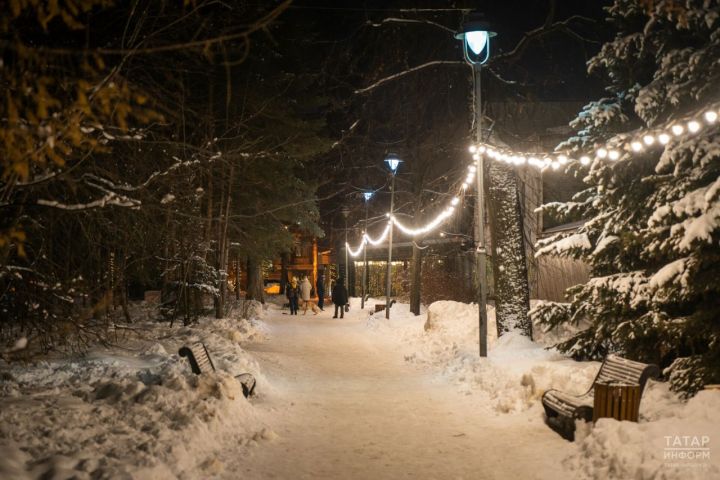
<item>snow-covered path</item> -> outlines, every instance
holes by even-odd
[[[465,478],[470,479],[543,478],[564,479],[559,460],[568,444],[539,422],[531,422],[526,415],[493,417],[477,405],[475,397],[463,395],[442,377],[404,362],[399,344],[368,332],[363,321],[357,318],[334,320],[327,310],[317,316],[289,316],[272,309],[266,320],[271,331],[269,342],[245,346],[255,355],[275,391],[256,399],[256,407],[277,437],[229,454],[223,461],[230,476],[243,473],[249,478],[334,478]]]

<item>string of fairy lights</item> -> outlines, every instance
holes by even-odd
[[[662,127],[613,137],[604,144],[598,145],[593,151],[579,155],[568,152],[556,152],[543,154],[512,151],[485,143],[470,146],[469,151],[476,162],[480,160],[480,155],[485,155],[494,160],[517,166],[530,165],[543,171],[548,169],[557,170],[572,162],[577,162],[586,167],[594,161],[616,161],[626,155],[631,156],[653,148],[664,147],[674,138],[679,140],[697,134],[705,127],[716,123],[720,117],[720,110],[716,105],[699,115],[670,123]],[[381,234],[377,238],[373,238],[365,231],[358,247],[353,249],[346,243],[347,252],[353,257],[359,256],[368,244],[375,246],[382,244],[388,236],[392,225],[407,235],[414,236],[425,234],[434,230],[454,214],[462,193],[472,186],[478,167],[474,164],[468,166],[466,177],[460,186],[460,191],[450,200],[449,204],[433,219],[420,228],[411,228],[400,222],[396,216],[386,212],[388,220]]]
[[[477,165],[468,165],[466,177],[460,186],[460,190],[456,195],[451,198],[448,205],[437,214],[435,218],[422,227],[416,228],[412,228],[405,225],[394,215],[386,214],[388,220],[386,225],[380,236],[374,239],[364,232],[360,244],[356,249],[352,249],[348,243],[345,244],[348,252],[352,257],[356,257],[361,254],[368,244],[376,246],[384,242],[388,235],[392,225],[396,226],[399,230],[408,235],[415,236],[425,234],[430,232],[439,226],[455,213],[456,208],[460,201],[460,197],[473,183],[477,169]]]
[[[542,154],[513,151],[484,143],[470,146],[469,150],[475,160],[479,160],[479,155],[483,154],[492,159],[508,164],[518,166],[528,165],[544,170],[548,169],[557,170],[569,163],[578,161],[582,166],[589,166],[593,160],[610,161],[614,162],[626,155],[630,156],[641,153],[649,149],[666,146],[673,138],[680,138],[694,135],[701,131],[704,126],[715,124],[720,116],[720,112],[716,106],[699,115],[670,123],[660,128],[646,130],[632,134],[624,134],[614,137],[604,144],[597,145],[594,151],[578,155],[567,151]]]

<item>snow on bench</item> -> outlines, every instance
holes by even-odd
[[[607,383],[616,382],[626,384],[636,384],[640,386],[640,396],[648,378],[657,378],[660,372],[658,366],[630,360],[611,354],[605,359],[590,389],[582,395],[572,395],[556,390],[549,390],[543,394],[542,401],[545,410],[547,422],[550,426],[557,430],[566,438],[570,440],[574,440],[575,420],[583,420],[588,422],[593,420],[594,397],[595,385],[599,383]]]
[[[200,375],[205,372],[216,370],[206,347],[203,343],[197,343],[190,346],[183,346],[178,352],[181,357],[187,357],[192,369],[193,373]],[[253,375],[249,373],[244,373],[235,377],[240,383],[242,387],[243,393],[246,398],[252,395],[254,392],[256,381]]]

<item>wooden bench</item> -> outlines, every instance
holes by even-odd
[[[549,390],[542,395],[542,403],[545,410],[547,423],[565,438],[572,441],[574,438],[575,420],[583,420],[588,422],[593,420],[594,391],[597,383],[608,383],[617,382],[625,384],[639,384],[641,395],[648,378],[657,378],[660,373],[659,368],[655,365],[633,361],[611,354],[606,357],[590,389],[582,395],[572,395],[556,390]]]
[[[384,311],[386,307],[386,304],[384,303],[380,304],[375,304],[375,313],[382,311]],[[394,299],[390,301],[390,306],[392,309],[392,306],[397,302]]]
[[[210,371],[216,371],[206,346],[202,343],[197,343],[190,346],[184,346],[178,350],[179,356],[187,358],[191,366],[192,372],[197,375]],[[249,373],[244,373],[235,377],[240,383],[242,387],[243,394],[246,398],[252,395],[254,392],[256,381],[253,375]]]

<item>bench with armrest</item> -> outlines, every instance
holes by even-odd
[[[190,346],[184,346],[178,350],[179,356],[187,358],[191,366],[192,371],[197,375],[201,375],[202,373],[216,370],[206,347],[203,343],[197,343]],[[240,382],[245,398],[251,396],[254,392],[256,382],[254,376],[249,373],[244,373],[234,377]]]
[[[583,420],[588,422],[593,420],[594,396],[596,384],[635,384],[639,386],[640,397],[648,379],[659,377],[660,372],[658,366],[630,360],[611,354],[606,357],[590,389],[582,395],[574,395],[552,389],[544,393],[542,397],[542,403],[545,410],[547,423],[564,437],[570,440],[574,440],[575,420]]]

